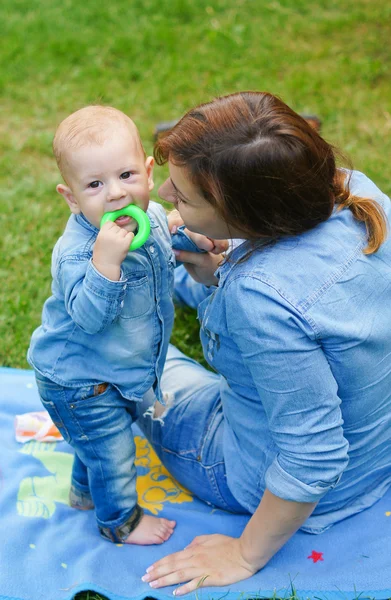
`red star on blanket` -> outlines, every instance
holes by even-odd
[[[321,552],[317,552],[313,550],[311,555],[306,558],[311,559],[312,559],[314,563],[318,562],[319,561],[323,561],[323,553]]]

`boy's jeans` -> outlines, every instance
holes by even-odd
[[[135,454],[135,446],[131,426],[136,417],[135,403],[123,398],[116,388],[109,384],[72,388],[62,387],[36,372],[36,379],[41,401],[65,439],[76,450],[72,473],[72,484],[71,497],[73,505],[83,508],[95,508],[98,526],[102,535],[114,542],[123,542],[140,521],[143,511],[137,504]],[[91,494],[93,501],[87,503]]]

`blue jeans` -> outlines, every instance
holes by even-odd
[[[178,482],[203,501],[224,510],[236,513],[248,513],[245,509],[238,503],[228,488],[223,453],[222,439],[224,432],[224,422],[220,397],[220,376],[207,370],[195,361],[186,356],[170,344],[161,383],[161,388],[166,397],[167,408],[161,417],[153,417],[155,397],[152,393],[147,393],[142,403],[137,406],[140,415],[137,423],[151,443],[161,461]]]
[[[109,384],[72,388],[63,387],[36,373],[36,380],[42,403],[67,442],[74,448],[75,452],[72,474],[71,498],[73,505],[82,508],[91,508],[95,505],[96,516],[99,529],[103,537],[115,542],[123,542],[137,525],[143,514],[142,510],[137,504],[135,454],[135,446],[131,426],[136,417],[137,412],[135,403],[123,398],[116,388]],[[93,499],[88,506],[90,495]]]

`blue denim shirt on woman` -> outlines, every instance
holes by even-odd
[[[224,456],[229,487],[238,502],[252,513],[256,510],[265,487],[280,498],[300,502],[320,502],[302,529],[316,533],[325,530],[334,523],[371,505],[391,486],[391,240],[387,240],[374,255],[362,253],[367,244],[365,226],[356,220],[349,209],[335,210],[329,219],[311,231],[257,251],[243,262],[238,262],[248,251],[247,243],[240,244],[217,272],[219,283],[198,306],[202,345],[209,364],[221,375],[221,394],[224,416]],[[353,171],[350,183],[352,194],[377,199],[391,222],[391,201],[363,174]],[[181,268],[177,277],[176,294],[190,305],[199,303],[202,288],[193,284]]]
[[[71,215],[63,235],[54,248],[52,262],[52,294],[43,307],[42,324],[33,334],[28,354],[28,362],[43,376],[62,386],[77,388],[107,382],[117,387],[122,396],[130,400],[139,401],[152,385],[158,398],[162,400],[159,384],[173,323],[174,313],[172,298],[174,259],[164,208],[158,204],[151,202],[147,213],[151,222],[151,233],[146,243],[136,251],[129,252],[121,267],[121,281],[111,281],[96,270],[92,262],[92,255],[98,229],[89,223],[82,214]]]

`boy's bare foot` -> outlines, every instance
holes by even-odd
[[[175,521],[164,519],[166,518],[159,518],[144,514],[136,528],[132,531],[124,543],[140,545],[145,545],[160,544],[168,540],[172,534],[176,525]]]

